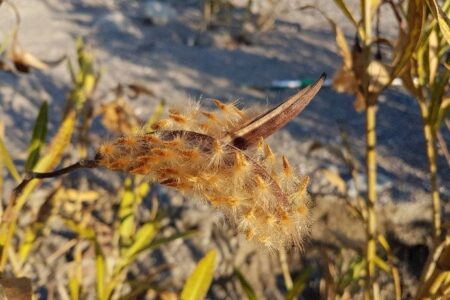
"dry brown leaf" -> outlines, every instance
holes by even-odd
[[[153,91],[142,84],[137,83],[134,83],[127,85],[128,89],[132,92],[127,94],[130,99],[134,99],[138,97],[139,97],[140,94],[142,94],[150,96],[154,96],[154,92]]]
[[[139,121],[135,114],[130,106],[126,104],[122,97],[117,99],[109,102],[101,106],[100,111],[102,118],[101,122],[105,127],[112,132],[117,132],[123,135],[133,133],[139,126]]]
[[[32,300],[32,289],[31,280],[27,278],[21,277],[23,278],[4,278],[0,279],[0,284],[1,292],[0,296],[4,299],[13,300],[11,299],[18,300]]]
[[[370,62],[370,63],[367,69],[368,74],[370,79],[368,90],[371,93],[377,94],[381,92],[391,81],[391,75],[390,77],[391,72],[388,67],[379,61],[374,60]]]
[[[358,85],[353,72],[351,69],[347,69],[344,65],[334,74],[332,81],[333,88],[338,92],[341,93],[346,92],[344,93],[355,94],[358,88]]]
[[[14,64],[16,68],[19,72],[27,73],[33,68],[44,70],[48,69],[48,65],[24,49],[19,45],[17,41],[14,41],[11,50],[9,54],[11,60]]]
[[[360,112],[364,110],[365,110],[366,106],[366,100],[363,94],[358,89],[355,95],[355,100],[353,104],[355,111]]]
[[[346,183],[342,177],[335,171],[331,169],[323,169],[321,172],[324,176],[327,181],[340,192],[340,193],[345,194],[347,190]]]

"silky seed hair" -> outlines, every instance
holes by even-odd
[[[301,245],[303,238],[308,231],[310,216],[310,199],[306,191],[309,178],[296,172],[284,156],[277,157],[261,137],[256,147],[243,150],[221,140],[225,137],[253,118],[232,104],[226,104],[214,99],[217,109],[213,111],[202,110],[197,105],[183,112],[179,110],[171,110],[168,118],[155,123],[152,132],[122,137],[102,145],[98,149],[96,159],[101,167],[146,176],[152,181],[175,188],[187,195],[205,200],[213,206],[224,213],[227,217],[246,238],[260,242],[270,248],[281,248],[289,244]]]

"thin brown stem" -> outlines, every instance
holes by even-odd
[[[24,188],[31,180],[36,179],[41,179],[52,178],[60,176],[71,172],[77,169],[86,168],[94,168],[98,167],[97,160],[82,160],[65,168],[54,171],[41,173],[37,172],[31,172],[27,173],[21,183],[14,189],[14,193],[16,197],[21,194]]]

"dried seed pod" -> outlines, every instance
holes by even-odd
[[[99,146],[94,160],[83,160],[62,169],[45,173],[32,172],[15,188],[11,203],[15,201],[30,180],[56,177],[80,168],[92,168],[103,167],[109,169],[145,175],[151,180],[177,189],[183,192],[205,200],[225,214],[248,239],[259,241],[270,248],[284,248],[288,243],[300,245],[310,223],[310,201],[306,189],[309,178],[296,173],[286,159],[279,160],[263,140],[279,129],[303,110],[319,90],[325,79],[324,73],[320,79],[269,111],[253,118],[232,104],[224,104],[215,100],[218,112],[201,111],[199,106],[193,106],[185,113],[172,109],[169,119],[161,120],[152,126],[153,132],[126,136]],[[10,215],[10,210],[4,213]]]
[[[172,110],[169,119],[159,121],[153,128],[154,132],[120,138],[114,142],[100,146],[97,155],[98,165],[106,168],[145,175],[151,179],[165,185],[176,188],[185,193],[205,200],[225,214],[248,239],[259,241],[271,248],[280,248],[292,243],[301,245],[302,238],[308,230],[310,217],[310,201],[306,191],[308,177],[297,174],[284,156],[278,160],[272,150],[262,140],[285,124],[303,109],[319,89],[324,79],[323,76],[318,82],[266,113],[252,118],[232,104],[226,104],[214,99],[218,111],[205,111],[197,108],[184,113],[178,110]],[[256,150],[249,149],[257,143]]]

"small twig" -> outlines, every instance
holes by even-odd
[[[81,160],[74,164],[64,168],[55,171],[39,173],[40,172],[31,172],[27,173],[21,183],[17,186],[14,189],[10,196],[10,198],[7,206],[2,217],[2,221],[5,222],[11,219],[14,207],[15,207],[17,200],[23,191],[30,181],[34,179],[41,179],[52,178],[60,176],[71,172],[77,169],[86,168],[94,168],[98,167],[98,162],[95,160]]]
[[[71,172],[77,169],[86,168],[95,168],[99,166],[96,160],[80,160],[80,161],[67,167],[55,171],[42,173],[36,172],[31,172],[27,173],[22,181],[13,191],[16,197],[20,195],[25,187],[31,180],[36,179],[41,179],[52,178],[60,176]]]

